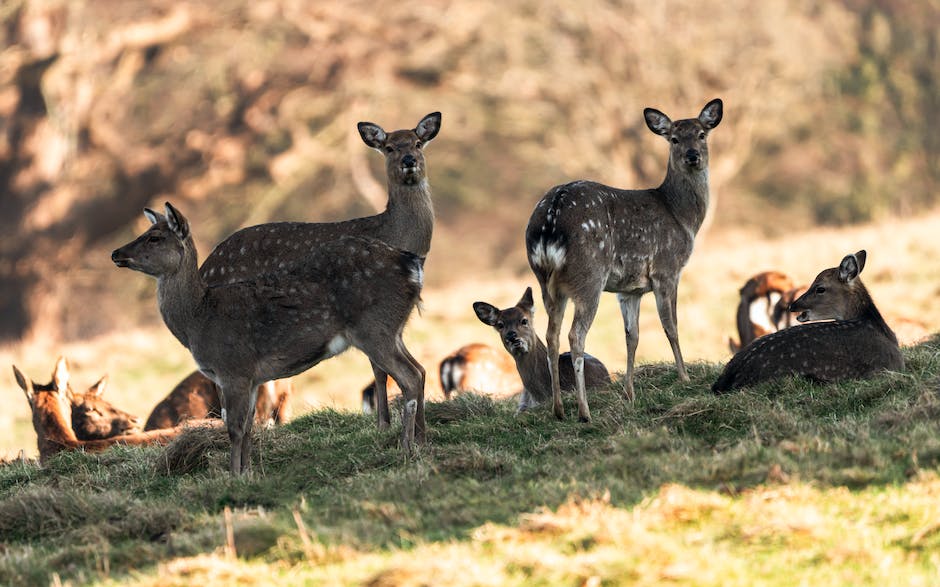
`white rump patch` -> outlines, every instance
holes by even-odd
[[[424,272],[422,264],[418,263],[412,265],[410,273],[410,280],[415,284],[419,286],[419,288],[423,288],[423,282]]]
[[[343,335],[337,335],[327,343],[327,354],[324,359],[335,356],[343,352],[349,348],[349,343]]]
[[[533,249],[530,255],[530,259],[533,265],[545,268],[556,268],[560,267],[564,264],[566,256],[566,251],[564,247],[554,242],[546,244],[544,241],[540,241]]]

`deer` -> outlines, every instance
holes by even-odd
[[[140,418],[118,408],[103,397],[108,381],[107,374],[83,392],[73,392],[70,386],[66,386],[67,396],[70,402],[71,418],[71,426],[78,440],[93,440],[104,439],[116,436],[141,432]],[[67,363],[64,358],[60,358],[55,369],[59,371],[61,362],[67,380],[68,374]]]
[[[302,235],[282,238],[281,249],[263,251],[250,240],[238,239],[249,252],[242,261],[250,267],[259,255],[269,264],[254,275],[243,275],[239,281],[209,286],[197,264],[198,256],[188,220],[167,201],[163,215],[148,208],[143,213],[151,224],[141,236],[111,253],[114,264],[156,277],[158,308],[168,329],[191,353],[200,371],[221,388],[222,414],[231,442],[230,470],[233,475],[247,474],[250,465],[251,433],[259,383],[293,376],[352,347],[362,350],[379,372],[390,374],[404,390],[406,403],[403,415],[402,448],[409,455],[415,445],[425,441],[424,392],[424,370],[410,354],[401,339],[405,323],[419,302],[423,280],[423,258],[378,241],[348,235],[306,246]],[[277,251],[294,251],[298,244],[306,247],[306,257],[287,263]],[[252,233],[259,239],[267,238],[263,228]],[[224,242],[216,247],[216,252],[230,249]]]
[[[515,306],[501,310],[489,303],[481,301],[474,302],[473,309],[480,321],[496,330],[505,349],[513,359],[523,386],[523,391],[516,413],[522,412],[553,397],[553,371],[558,374],[560,387],[566,391],[576,387],[576,373],[572,352],[554,356],[538,336],[534,328],[534,302],[532,288],[528,287]],[[584,386],[592,389],[605,386],[610,383],[609,373],[601,361],[587,354],[582,354],[582,374]]]
[[[865,249],[844,257],[838,266],[821,271],[804,294],[792,302],[789,311],[798,312],[797,320],[802,323],[814,321],[766,335],[756,340],[732,357],[712,387],[713,393],[720,394],[768,380],[794,375],[822,383],[865,378],[882,371],[900,371],[904,369],[904,361],[895,334],[882,317],[859,276],[865,266],[867,255]]]
[[[679,277],[692,252],[695,237],[706,216],[709,204],[707,136],[722,120],[723,104],[719,98],[708,102],[697,117],[674,121],[655,108],[644,109],[645,124],[652,132],[665,138],[670,148],[665,178],[659,187],[637,190],[623,190],[583,179],[553,187],[538,201],[526,227],[525,239],[528,263],[537,278],[548,317],[547,340],[548,356],[558,356],[561,326],[568,300],[576,307],[568,339],[574,367],[579,420],[588,423],[591,418],[585,391],[584,342],[595,317],[602,290],[616,293],[624,322],[627,353],[624,392],[628,401],[634,401],[634,363],[639,337],[638,324],[641,296],[653,291],[660,321],[672,349],[680,381],[689,381],[679,345],[676,309]],[[559,369],[553,360],[550,365],[554,416],[564,420]]]
[[[174,427],[189,419],[221,418],[221,402],[218,385],[196,369],[178,383],[169,394],[154,407],[144,426],[144,430],[154,430]],[[290,419],[289,401],[293,391],[291,382],[288,378],[264,383],[258,386],[254,424],[265,426],[284,423]]]
[[[787,292],[794,290],[793,280],[785,273],[771,270],[758,273],[751,277],[739,290],[740,299],[736,313],[736,323],[739,337],[738,342],[729,337],[729,348],[735,353],[758,337],[781,329],[780,322],[789,318],[789,313],[780,312],[780,303]],[[796,298],[791,298],[782,306],[784,310]]]
[[[385,155],[388,189],[388,206],[379,214],[339,222],[317,223],[288,222],[270,223],[241,229],[217,246],[199,271],[209,287],[224,284],[233,284],[275,266],[269,259],[276,256],[279,264],[302,262],[307,255],[310,247],[345,235],[372,238],[424,258],[429,253],[434,221],[434,214],[424,149],[440,130],[441,112],[433,112],[422,118],[414,129],[387,132],[373,122],[359,122],[357,128],[363,143]],[[378,384],[377,424],[380,429],[388,428],[390,421],[385,383],[388,376],[372,363],[373,374]]]
[[[103,439],[85,440],[78,439],[70,424],[71,416],[71,405],[68,395],[68,385],[69,375],[66,363],[60,359],[57,363],[51,381],[47,384],[38,384],[28,378],[14,365],[13,370],[18,385],[24,392],[31,409],[33,426],[36,432],[40,463],[45,463],[53,456],[65,450],[84,450],[88,452],[101,452],[116,444],[137,446],[159,444],[167,444],[174,439],[183,431],[183,427],[165,430],[118,435]],[[193,425],[203,425],[206,423],[194,421]]]

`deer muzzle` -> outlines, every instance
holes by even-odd
[[[688,149],[685,154],[685,158],[686,164],[692,167],[697,167],[701,164],[702,160],[701,154],[698,150],[694,149]]]

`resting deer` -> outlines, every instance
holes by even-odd
[[[707,136],[722,121],[722,100],[709,101],[697,118],[674,121],[653,107],[643,110],[646,123],[651,132],[663,136],[671,146],[665,179],[659,187],[642,190],[622,190],[586,180],[552,187],[539,201],[530,218],[526,232],[526,247],[529,264],[538,280],[548,317],[547,342],[550,357],[558,354],[561,325],[568,300],[574,301],[575,311],[569,339],[573,359],[580,421],[591,420],[585,392],[584,341],[595,317],[602,290],[617,293],[624,321],[628,354],[624,393],[631,402],[635,398],[633,376],[638,337],[640,298],[651,290],[655,295],[659,317],[673,352],[680,380],[688,381],[677,334],[676,300],[679,277],[692,252],[695,237],[705,217],[709,204]],[[553,407],[557,418],[564,419],[559,371],[553,362],[551,372]]]
[[[739,291],[740,299],[736,314],[736,322],[739,338],[739,343],[729,337],[729,347],[733,353],[746,346],[756,338],[781,329],[779,321],[789,318],[789,313],[779,313],[780,302],[788,291],[793,290],[793,282],[789,276],[779,271],[765,271],[752,276]],[[785,309],[794,298],[787,300],[783,308]]]
[[[357,129],[366,145],[385,155],[389,197],[387,209],[377,215],[330,223],[310,223],[288,222],[272,223],[240,229],[217,246],[199,270],[208,287],[235,283],[263,272],[303,261],[309,254],[310,247],[346,235],[375,239],[423,258],[428,255],[433,231],[434,215],[423,148],[439,133],[442,114],[435,112],[425,116],[414,129],[387,132],[372,122],[360,122]],[[380,429],[386,429],[390,423],[385,386],[388,374],[372,363],[374,378],[379,381],[377,419]]]
[[[552,355],[535,332],[533,322],[534,304],[531,286],[514,307],[501,310],[488,303],[480,301],[474,303],[473,308],[480,321],[496,329],[506,350],[512,356],[523,385],[523,393],[518,407],[519,411],[523,411],[553,397],[553,382],[550,368],[560,376],[560,388],[567,390],[574,389],[576,384],[575,371],[572,354]],[[583,354],[583,384],[589,388],[603,387],[611,382],[608,371],[600,361],[588,354]],[[552,356],[558,360],[549,360]]]
[[[167,444],[181,433],[183,428],[119,435],[104,439],[90,440],[78,440],[70,424],[71,408],[68,396],[68,370],[61,359],[57,364],[50,384],[38,384],[25,377],[17,367],[13,366],[16,381],[24,392],[31,408],[33,425],[36,432],[40,462],[44,462],[54,455],[64,450],[85,450],[91,452],[100,452],[116,444],[133,445]]]
[[[822,271],[803,295],[791,303],[790,310],[800,313],[797,318],[800,322],[827,320],[798,326],[767,335],[756,340],[733,357],[712,387],[713,392],[720,393],[789,375],[797,375],[821,382],[827,382],[866,377],[883,370],[902,371],[904,363],[895,334],[883,319],[859,276],[865,265],[866,254],[864,250],[844,257],[839,266]]]
[[[488,345],[480,343],[472,343],[463,346],[443,359],[439,366],[440,381],[443,393],[448,400],[454,393],[462,391],[473,391],[497,397],[512,395],[524,388],[512,358]]]
[[[232,444],[229,466],[233,474],[246,473],[250,463],[251,435],[258,383],[293,376],[353,346],[362,350],[381,372],[390,374],[402,387],[406,398],[402,442],[406,453],[425,437],[424,400],[424,371],[407,350],[402,340],[404,325],[419,300],[423,279],[423,258],[391,247],[379,241],[348,236],[307,246],[303,236],[285,237],[280,247],[287,252],[299,245],[306,247],[306,257],[287,263],[274,251],[259,252],[251,240],[240,239],[247,252],[243,261],[251,267],[259,254],[268,262],[268,269],[242,276],[238,282],[208,286],[197,266],[197,254],[187,218],[167,202],[164,215],[145,208],[151,227],[135,240],[112,253],[114,263],[156,277],[160,313],[170,331],[191,352],[201,372],[214,381],[222,390],[223,416]],[[215,251],[230,249],[224,241]],[[265,233],[261,228],[254,233],[260,239]]]
[[[197,370],[190,374],[176,385],[170,393],[154,407],[145,424],[144,430],[171,428],[189,419],[220,418],[222,408],[218,385]],[[258,387],[254,421],[256,425],[282,424],[290,419],[289,401],[292,394],[292,385],[289,379],[264,382]]]
[[[103,397],[107,384],[107,376],[104,376],[87,390],[83,392],[75,392],[67,385],[67,396],[70,400],[71,416],[71,426],[78,440],[90,440],[103,439],[126,434],[141,432],[140,418],[116,407]],[[68,378],[67,365],[64,358],[60,358],[65,370]],[[57,372],[59,368],[57,363]]]

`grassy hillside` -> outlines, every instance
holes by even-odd
[[[515,417],[513,404],[467,394],[454,402],[429,404],[430,443],[409,461],[398,450],[396,431],[378,433],[369,417],[326,409],[309,413],[280,428],[258,433],[253,475],[235,480],[226,473],[227,441],[224,432],[194,431],[166,449],[117,449],[102,455],[62,454],[44,468],[18,463],[0,468],[0,584],[47,585],[52,579],[78,584],[178,585],[232,583],[414,585],[651,584],[665,580],[701,585],[878,584],[924,584],[937,580],[940,508],[940,336],[905,350],[907,372],[886,374],[871,381],[822,386],[789,379],[718,398],[706,391],[719,367],[698,361],[691,366],[692,381],[682,385],[669,365],[649,364],[638,373],[638,400],[633,406],[623,403],[618,385],[591,395],[594,423],[556,422],[546,408]]]

